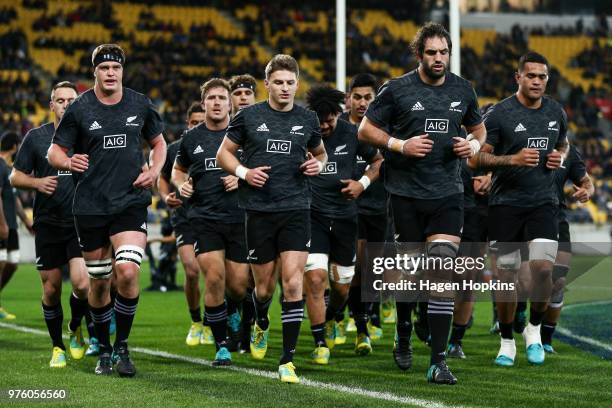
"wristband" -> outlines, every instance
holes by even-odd
[[[399,153],[403,153],[403,147],[406,142],[405,140],[401,140],[393,137],[390,137],[387,143],[387,146],[388,150],[394,151]]]
[[[364,175],[357,181],[363,186],[364,190],[365,190],[368,188],[371,182],[371,181],[368,176]]]
[[[476,139],[470,139],[468,142],[470,146],[472,151],[472,155],[473,155],[477,154],[480,150],[481,149],[481,145],[479,141]]]
[[[235,171],[235,175],[241,179],[246,181],[246,177],[248,170],[247,168],[241,165],[238,165]]]

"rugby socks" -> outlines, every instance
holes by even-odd
[[[201,309],[202,308],[198,307],[195,309],[190,309],[189,311],[191,319],[193,323],[197,323],[202,322],[202,316]]]
[[[383,327],[381,326],[380,313],[380,302],[372,302],[370,307],[370,311],[369,318],[372,324],[373,325],[377,327]]]
[[[69,323],[69,328],[72,333],[81,325],[82,318],[87,314],[88,308],[88,302],[87,298],[81,299],[77,298],[73,292],[70,297],[71,319]]]
[[[270,298],[260,302],[257,298],[255,289],[253,292],[253,299],[255,308],[255,312],[256,322],[259,328],[263,330],[267,330],[269,326],[268,312],[272,299]]]
[[[112,351],[110,343],[110,323],[113,309],[111,303],[99,308],[89,306],[92,319],[94,323],[94,329],[100,345],[100,350],[101,354],[105,353],[109,353]]]
[[[283,352],[280,361],[280,365],[282,365],[292,361],[295,350],[304,313],[304,303],[303,299],[298,301],[288,302],[286,301],[282,303],[282,311],[281,315],[283,342]]]
[[[211,328],[215,341],[217,350],[221,347],[227,347],[227,321],[228,311],[226,303],[224,301],[222,304],[215,306],[205,306],[205,316]]]
[[[397,319],[396,328],[398,337],[405,338],[411,336],[412,328],[412,312],[416,306],[416,303],[412,302],[402,302],[396,301],[396,307]]]
[[[328,306],[330,297],[330,290],[329,288],[324,290],[324,302],[326,307]]]
[[[507,323],[502,323],[500,320],[499,325],[499,326],[501,338],[506,339],[513,339],[513,322]]]
[[[87,311],[85,314],[85,319],[87,326],[88,335],[91,340],[92,337],[97,338],[96,334],[95,333],[94,325],[89,308],[89,305],[87,305]]]
[[[138,296],[134,298],[124,298],[121,294],[117,294],[115,301],[114,307],[116,323],[116,335],[115,344],[119,344],[123,342],[127,342],[131,329],[136,311],[139,298]]]
[[[338,323],[343,321],[345,317],[345,310],[347,306],[348,302],[348,299],[341,308],[336,312],[335,317],[335,321]]]
[[[42,309],[46,325],[47,325],[48,331],[52,341],[53,347],[58,347],[65,350],[65,347],[63,343],[62,334],[63,310],[62,310],[61,302],[56,305],[52,306],[48,306],[42,303]]]
[[[451,344],[462,344],[462,340],[465,334],[467,327],[467,325],[462,325],[454,323],[453,323],[452,327],[451,336],[449,342]]]
[[[542,312],[536,311],[532,306],[530,309],[530,316],[529,321],[531,325],[536,326],[540,325],[542,321],[546,311]]]
[[[544,321],[543,320],[541,327],[541,338],[542,344],[552,344],[552,338],[556,328],[557,323],[551,323]]]
[[[527,308],[527,302],[525,301],[518,301],[517,303],[515,315],[517,315],[522,312],[525,312]]]
[[[430,364],[436,364],[445,360],[445,353],[453,316],[454,306],[454,301],[450,299],[438,299],[436,300],[430,299],[428,303],[427,313],[431,339],[431,357]]]
[[[360,295],[361,290],[360,286],[354,286],[350,287],[348,300],[349,304],[349,310],[352,312],[355,323],[356,329],[358,334],[364,334],[368,335],[367,324],[368,320],[367,307],[368,303],[361,302]]]
[[[321,346],[326,347],[325,336],[325,323],[315,325],[311,326],[311,330],[314,340],[315,344],[315,348]]]
[[[237,312],[240,304],[240,301],[236,302],[238,301],[233,300],[230,296],[226,296],[227,311],[227,315],[231,315]]]
[[[253,289],[247,287],[246,295],[242,302],[242,321],[241,319],[243,330],[246,329],[250,331],[250,326],[254,323],[255,309],[253,301]]]

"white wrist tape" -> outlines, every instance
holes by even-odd
[[[368,188],[371,182],[368,176],[364,175],[357,181],[363,186],[364,190],[365,190]]]
[[[241,179],[245,181],[246,177],[248,170],[247,168],[241,165],[240,165],[236,168],[235,173],[235,175]]]
[[[403,151],[403,147],[406,142],[406,140],[402,140],[392,137],[390,137],[388,141],[387,146],[388,150],[393,151],[400,153],[404,152]]]
[[[479,141],[476,139],[470,139],[468,142],[470,145],[472,151],[472,155],[473,155],[477,154],[480,150],[481,149],[481,145]]]

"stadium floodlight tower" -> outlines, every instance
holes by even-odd
[[[339,91],[346,92],[346,0],[336,0],[336,86]]]
[[[459,6],[460,0],[450,0],[449,5],[449,20],[451,41],[454,49],[451,55],[450,68],[453,73],[461,77],[461,67],[460,63],[461,57],[460,50],[461,52],[460,35],[460,13]]]

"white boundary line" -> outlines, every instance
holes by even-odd
[[[608,343],[601,342],[590,337],[578,335],[574,333],[568,329],[561,327],[557,327],[556,331],[565,336],[578,341],[588,344],[592,346],[598,347],[609,352],[612,352],[612,344]],[[612,301],[598,301],[594,302],[589,302],[572,304],[562,307],[565,309],[572,309],[581,307],[586,306],[590,306],[605,305],[612,304]]]
[[[300,376],[301,384],[308,387],[330,390],[352,395],[393,402],[404,404],[409,404],[424,408],[451,408],[455,407],[438,402],[411,397],[398,395],[386,392],[373,391],[357,387],[353,387],[307,379]],[[137,347],[129,349],[134,352],[162,358],[186,362],[194,364],[212,367],[212,362],[205,359],[190,357],[157,350]],[[231,366],[223,368],[233,371],[254,376],[278,380],[278,374],[275,372],[235,366]],[[0,327],[26,333],[44,336],[49,336],[46,331],[8,323],[0,322]]]

